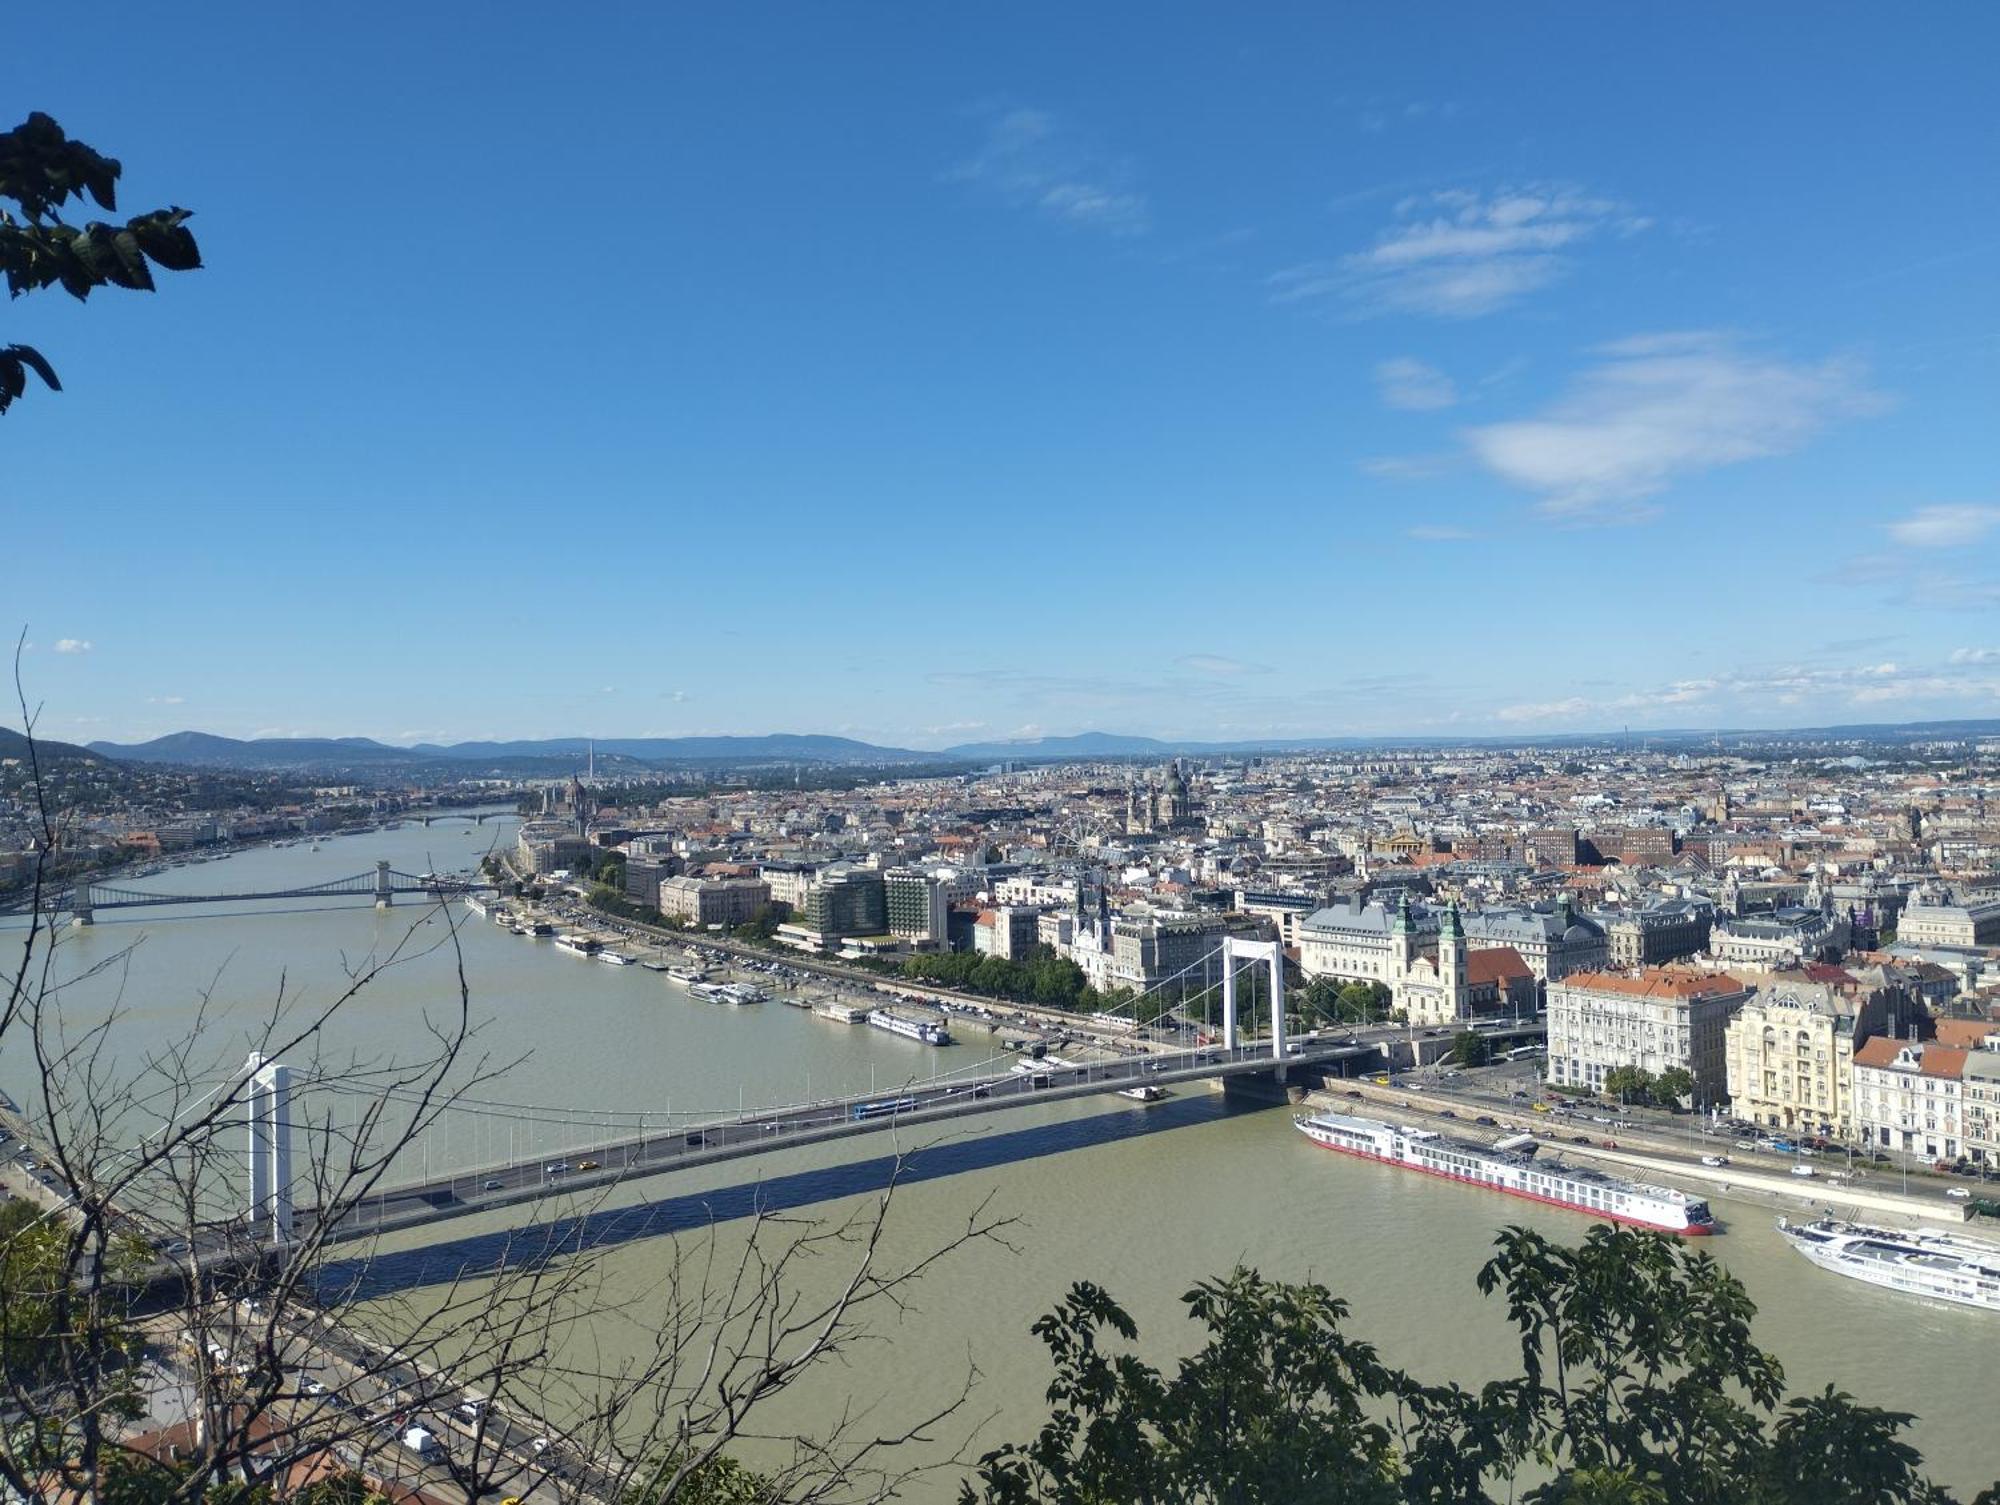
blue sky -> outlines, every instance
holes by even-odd
[[[1201,737],[1781,724],[2000,715],[2000,217],[1991,75],[2000,11],[1966,3],[1910,13],[1866,5],[1230,7],[1165,19],[1157,6],[288,6],[113,7],[95,45],[50,10],[15,19],[0,75],[14,117],[39,108],[126,165],[120,208],[188,205],[208,264],[151,295],[37,296],[6,308],[0,338],[39,344],[66,381],[0,418],[6,619],[28,625],[27,679],[52,736],[127,739],[179,729],[418,738],[816,730],[911,746],[1089,728]]]

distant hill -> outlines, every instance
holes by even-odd
[[[1173,752],[1211,746],[1207,744],[1170,743],[1150,737],[1091,732],[1067,736],[1052,736],[962,744],[945,749],[948,756],[972,759],[1044,758],[1048,759],[1144,756],[1170,756]]]
[[[91,743],[91,751],[116,760],[168,764],[186,767],[248,769],[324,768],[411,761],[411,753],[365,738],[266,738],[242,740],[186,730],[137,744]]]
[[[758,736],[727,736],[656,738],[608,738],[594,740],[597,756],[615,754],[651,762],[734,760],[739,761],[778,761],[867,762],[935,760],[938,754],[878,746],[848,738],[813,734],[769,734]],[[566,738],[501,742],[468,742],[445,745],[423,744],[409,750],[452,760],[502,757],[584,757],[593,743],[584,738]]]
[[[92,763],[103,762],[101,756],[86,747],[38,738],[35,744],[37,758],[45,766],[55,763],[78,761]],[[28,739],[23,733],[0,726],[0,759],[25,759],[28,751]]]
[[[1177,740],[1100,732],[959,744],[935,753],[883,746],[843,737],[813,734],[597,739],[594,745],[600,770],[623,773],[665,766],[743,767],[773,764],[881,765],[1151,758],[1367,748],[1651,746],[1764,746],[1797,742],[1903,744],[1933,739],[1962,740],[2000,736],[2000,719],[1968,719],[1792,729],[1662,729],[1496,736],[1337,736],[1226,741]],[[88,749],[45,743],[71,756],[235,770],[364,770],[459,765],[526,777],[565,775],[579,764],[593,744],[584,738],[467,742],[399,747],[360,737],[235,739],[187,730],[138,744],[91,743]],[[0,732],[0,757],[8,755],[6,737],[20,743],[20,733]]]
[[[92,743],[91,751],[113,760],[235,770],[354,769],[462,763],[504,768],[527,775],[567,770],[586,756],[592,743],[583,738],[472,742],[399,747],[360,737],[238,739],[187,730],[138,744]],[[794,761],[836,764],[935,762],[938,754],[882,747],[842,737],[796,734],[600,740],[594,746],[600,767],[621,771],[674,763],[745,764]]]

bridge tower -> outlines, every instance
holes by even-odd
[[[1268,964],[1272,1005],[1272,1037],[1273,1055],[1282,1065],[1285,1055],[1285,1038],[1283,976],[1283,957],[1280,942],[1273,940],[1255,941],[1226,935],[1222,948],[1223,1042],[1226,1049],[1234,1050],[1238,1044],[1236,996],[1236,964],[1239,958]]]
[[[379,860],[376,865],[375,907],[379,909],[391,907],[393,902],[393,894],[390,877],[390,864],[388,860]]]
[[[293,1217],[289,1067],[252,1052],[245,1065],[250,1087],[246,1096],[249,1182],[248,1224],[251,1230],[267,1229],[273,1241],[282,1244],[291,1240]]]
[[[87,881],[79,880],[74,886],[70,907],[73,921],[76,925],[85,926],[94,924],[91,886]]]

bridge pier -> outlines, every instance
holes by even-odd
[[[393,893],[390,877],[390,864],[388,860],[379,860],[376,865],[375,908],[384,909],[391,907],[393,903]]]
[[[71,908],[73,923],[79,926],[88,926],[94,923],[93,908],[90,885],[86,882],[80,882],[75,885],[72,897]]]
[[[273,1242],[282,1246],[293,1237],[293,1214],[289,1068],[253,1052],[244,1068],[251,1081],[245,1106],[248,1123],[249,1220],[252,1230],[267,1224]]]

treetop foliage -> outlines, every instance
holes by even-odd
[[[172,272],[194,270],[202,266],[199,247],[185,224],[192,212],[177,206],[136,215],[120,225],[94,220],[77,227],[64,221],[60,212],[67,204],[86,200],[114,213],[121,163],[66,135],[55,119],[36,111],[16,128],[0,134],[0,202],[11,201],[18,211],[0,207],[0,265],[11,297],[59,286],[81,301],[105,285],[143,291],[154,290],[153,265]],[[0,414],[25,392],[30,371],[52,390],[62,389],[51,364],[32,346],[0,345]]]
[[[1528,1505],[1952,1505],[1952,1497],[1923,1478],[1919,1453],[1905,1438],[1912,1416],[1865,1405],[1834,1389],[1785,1400],[1782,1366],[1751,1339],[1755,1309],[1741,1284],[1708,1255],[1663,1235],[1602,1225],[1571,1247],[1520,1227],[1503,1230],[1476,1283],[1503,1301],[1519,1342],[1519,1371],[1472,1388],[1421,1383],[1342,1331],[1349,1309],[1322,1284],[1274,1282],[1247,1268],[1198,1285],[1181,1299],[1206,1341],[1170,1375],[1128,1352],[1139,1327],[1103,1288],[1082,1282],[1032,1329],[1052,1358],[1051,1415],[1034,1439],[988,1452],[960,1494],[963,1505],[1483,1505],[1513,1499]],[[1974,1503],[2000,1505],[2000,1484]]]

